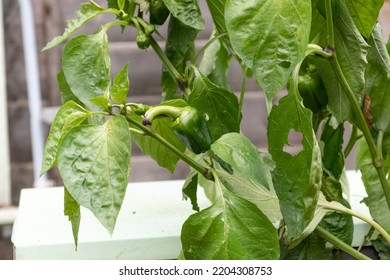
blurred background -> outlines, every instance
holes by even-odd
[[[0,104],[0,118],[6,117],[0,121],[0,137],[4,142],[0,142],[5,151],[0,156],[0,165],[4,175],[0,176],[0,259],[12,259],[12,245],[9,240],[12,229],[11,221],[17,210],[21,188],[56,186],[62,184],[56,168],[49,172],[46,178],[39,178],[38,174],[40,166],[39,159],[46,137],[57,108],[61,103],[56,77],[60,68],[61,54],[63,45],[44,52],[40,51],[52,38],[63,33],[67,20],[75,17],[75,12],[80,9],[80,4],[87,0],[33,0],[27,1],[1,0],[3,22],[0,26],[0,56],[4,54],[3,72],[0,70]],[[160,79],[161,63],[151,50],[139,50],[134,42],[136,33],[128,30],[122,34],[120,28],[116,27],[109,30],[110,49],[113,75],[119,72],[125,63],[129,63],[130,92],[129,97],[132,102],[140,102],[152,105],[160,102]],[[262,93],[254,80],[248,80],[242,131],[260,148],[265,148],[267,144],[266,137],[266,116]],[[180,162],[174,174],[161,168],[143,154],[134,146],[130,181],[146,181],[172,179],[184,179],[187,174],[187,167]],[[206,28],[199,36],[195,46],[199,49],[206,43],[211,33],[212,27],[211,19],[204,1],[199,1],[206,21]],[[380,14],[380,20],[386,41],[390,33],[390,5],[386,2]],[[233,91],[239,91],[241,80],[240,66],[233,62],[233,66],[229,74]],[[76,33],[91,33],[108,20],[107,16],[100,16]],[[28,15],[28,7],[19,3],[31,3],[32,25]],[[166,26],[161,26],[159,32],[166,35]],[[97,2],[105,7],[106,1],[98,0]],[[346,166],[353,168],[353,159]],[[26,30],[24,39],[22,29]]]

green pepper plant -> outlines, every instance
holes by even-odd
[[[64,33],[50,41],[44,49],[49,49],[67,40],[62,56],[62,69],[57,76],[63,102],[50,129],[45,149],[42,174],[57,165],[65,187],[65,213],[71,222],[76,245],[81,216],[80,206],[88,208],[109,232],[113,232],[129,180],[132,141],[161,166],[173,172],[179,159],[189,165],[190,171],[181,191],[189,199],[195,212],[183,223],[181,234],[182,259],[329,259],[342,250],[358,259],[368,259],[366,255],[351,246],[353,231],[352,216],[362,219],[373,227],[368,239],[382,258],[389,258],[390,238],[390,44],[385,42],[377,18],[385,0],[360,1],[351,0],[206,0],[214,25],[212,37],[199,52],[194,47],[194,41],[205,25],[197,0],[108,0],[106,8],[93,1],[83,4],[75,19],[69,21]],[[160,104],[133,103],[129,91],[128,64],[112,80],[107,31],[111,28],[133,29],[137,33],[136,42],[139,48],[156,53],[162,63]],[[242,117],[262,118],[256,115],[246,116],[242,114],[246,79],[253,76],[266,96],[268,151],[262,152],[239,130]],[[370,209],[371,217],[365,217],[350,208],[346,179],[345,160],[356,145],[358,149],[356,161],[367,192],[364,202]],[[93,18],[106,13],[115,15],[114,19],[104,24],[94,34],[71,36],[75,31]],[[241,92],[237,95],[230,90],[227,74],[232,60],[237,60],[243,72]],[[303,148],[295,155],[288,151],[290,134],[300,134]],[[211,202],[211,207],[199,209],[196,195],[198,187],[203,187]],[[158,31],[158,25],[168,25],[166,39]],[[160,37],[166,43],[163,50],[155,39]],[[352,127],[350,135],[345,132],[346,125]],[[284,87],[288,92],[279,98]]]

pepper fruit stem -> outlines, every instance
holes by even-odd
[[[177,107],[166,105],[162,105],[160,106],[152,107],[146,112],[142,122],[145,125],[149,125],[152,123],[153,119],[159,116],[166,116],[174,120],[178,118],[180,116],[184,109],[183,107]]]

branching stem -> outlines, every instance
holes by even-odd
[[[370,258],[355,249],[332,234],[323,228],[319,226],[318,225],[314,231],[315,233],[331,243],[338,248],[347,253],[353,257],[360,260],[371,260]]]
[[[356,118],[357,123],[363,134],[365,138],[371,153],[372,158],[372,162],[377,171],[381,184],[387,203],[389,210],[390,208],[390,186],[387,180],[385,172],[383,166],[383,158],[375,143],[370,130],[364,116],[360,106],[355,95],[346,78],[345,77],[337,58],[334,42],[333,19],[332,13],[331,0],[326,0],[326,16],[328,31],[328,48],[334,50],[329,60],[331,66],[334,71],[339,82],[343,88],[346,95],[350,103],[352,109]]]
[[[145,133],[145,135],[152,137],[154,139],[164,146],[172,152],[182,160],[201,174],[207,179],[211,180],[213,178],[212,175],[207,168],[204,167],[195,161],[184,153],[180,151],[174,146],[169,142],[158,134],[154,132],[149,128],[138,122],[134,120],[130,117],[129,116],[125,116],[128,122],[133,125],[137,127],[137,128]]]

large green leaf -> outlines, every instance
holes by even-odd
[[[267,216],[269,220],[273,222],[277,222],[282,219],[279,201],[274,189],[272,187],[269,191],[263,186],[252,181],[248,180],[248,178],[243,176],[239,174],[230,174],[224,170],[218,169],[217,172],[223,182],[227,188],[235,194],[249,201],[254,204]]]
[[[54,47],[58,45],[64,41],[68,38],[83,25],[92,19],[104,13],[115,12],[115,10],[111,9],[105,9],[99,6],[96,3],[93,2],[89,3],[81,3],[81,10],[77,12],[77,18],[68,21],[67,26],[64,32],[61,36],[58,36],[51,40],[42,50],[46,50]]]
[[[269,190],[270,188],[270,169],[265,164],[257,149],[250,140],[243,135],[238,133],[229,133],[224,135],[211,145],[211,150],[220,158],[231,166],[233,170],[233,175],[238,175],[244,178],[249,182],[256,185],[260,185]]]
[[[70,194],[78,204],[91,210],[106,229],[112,234],[118,214],[122,204],[128,182],[128,178],[130,170],[131,140],[130,134],[127,122],[123,116],[115,116],[102,125],[84,125],[78,126],[69,131],[63,140],[59,148],[58,157],[58,167],[65,186]]]
[[[305,0],[227,0],[225,6],[225,13],[226,25],[233,48],[237,54],[250,69],[252,69],[260,86],[264,89],[268,99],[272,100],[278,91],[282,89],[286,84],[292,71],[296,64],[304,58],[309,38],[311,21],[311,0]]]
[[[163,145],[156,140],[150,137],[137,134],[133,134],[133,138],[140,149],[145,154],[149,156],[156,161],[158,165],[167,169],[173,173],[178,162],[179,158]],[[153,119],[152,127],[155,132],[160,135],[179,150],[179,151],[184,152],[185,148],[184,144],[177,138],[173,132],[172,127],[172,122],[169,118],[165,117],[157,118]],[[142,118],[137,116],[133,116],[133,118],[142,123]]]
[[[192,59],[195,53],[194,41],[200,31],[184,24],[174,17],[171,17],[169,21],[168,30],[168,34],[167,41],[165,47],[165,53],[173,65],[178,71],[180,73],[184,73],[187,61]],[[161,78],[161,84],[163,93],[162,100],[164,101],[172,99],[177,98],[177,92],[179,89],[178,81],[174,80],[164,65]]]
[[[365,204],[369,207],[370,213],[372,218],[377,222],[388,232],[390,232],[390,211],[379,179],[378,174],[375,168],[372,163],[372,159],[370,151],[367,144],[364,139],[360,139],[358,144],[357,159],[357,168],[361,170],[362,175],[362,179],[365,186],[366,192],[368,196],[364,200]],[[384,168],[386,174],[390,171],[390,156],[384,162]]]
[[[276,164],[276,166],[273,172],[274,186],[280,202],[281,211],[286,224],[288,241],[298,238],[313,218],[319,194],[321,184],[322,174],[321,156],[319,147],[313,131],[311,119],[311,111],[302,107],[301,99],[298,93],[290,91],[288,95],[284,97],[280,100],[279,105],[273,107],[269,116],[268,125],[268,135],[269,151]],[[298,154],[292,154],[288,152],[289,142],[290,136],[294,134],[302,138],[302,147]]]
[[[196,108],[201,112],[206,113],[208,117],[208,125],[213,141],[215,141],[223,135],[230,132],[239,132],[240,130],[241,113],[239,111],[239,107],[238,100],[235,94],[211,82],[209,79],[199,72],[197,72],[197,75],[193,84],[193,88],[188,101],[189,105]]]
[[[371,112],[375,128],[386,132],[390,131],[390,58],[382,37],[382,30],[378,24],[374,29],[368,42],[371,47],[369,50],[367,58],[368,59],[368,63],[365,75],[366,79],[366,90],[371,100]]]
[[[64,48],[62,56],[62,63],[64,75],[73,94],[81,101],[85,104],[86,108],[92,111],[95,110],[99,110],[99,106],[97,106],[89,100],[100,95],[104,95],[108,96],[108,92],[111,80],[110,73],[111,69],[108,42],[106,31],[104,28],[97,33],[90,35],[79,35],[68,42]]]
[[[377,21],[379,13],[384,3],[384,0],[369,0],[371,1],[363,0],[345,0],[345,2],[353,19],[356,26],[360,32],[365,38],[369,38],[374,27]]]
[[[193,28],[200,30],[204,29],[205,23],[202,17],[200,9],[197,0],[163,0],[164,4],[168,8],[172,15],[178,19],[184,24]]]
[[[367,60],[366,58],[369,47],[359,32],[354,23],[344,2],[342,1],[334,1],[334,10],[338,11],[334,15],[335,47],[339,63],[344,75],[352,89],[358,102],[361,104],[365,81],[364,77],[365,69],[367,65]],[[346,93],[339,82],[335,73],[328,60],[322,59],[315,59],[314,62],[323,81],[328,93],[328,105],[329,109],[339,122],[348,121],[356,124],[354,114]],[[326,47],[326,29],[323,29],[323,33],[319,35],[319,44]]]
[[[89,117],[93,114],[86,110],[74,102],[73,101],[69,101],[62,106],[61,106],[57,113],[51,126],[44,150],[43,161],[41,169],[41,174],[45,173],[54,166],[57,162],[57,157],[58,149],[64,136],[73,128],[79,125]]]
[[[279,202],[274,189],[273,189],[271,173],[272,167],[267,164],[259,153],[256,147],[244,136],[238,133],[227,133],[211,145],[211,149],[218,157],[229,165],[233,172],[228,172],[222,168],[216,166],[217,172],[221,180],[227,188],[235,194],[253,203],[267,216],[270,221],[275,222],[279,221],[281,218]],[[211,189],[215,189],[215,185]]]
[[[190,216],[184,224],[182,228],[181,238],[185,259],[240,259],[245,260],[252,259],[256,260],[263,259],[279,259],[279,247],[277,231],[273,225],[263,213],[252,203],[234,194],[227,190],[217,178],[216,186],[222,194],[214,204],[210,207]]]

